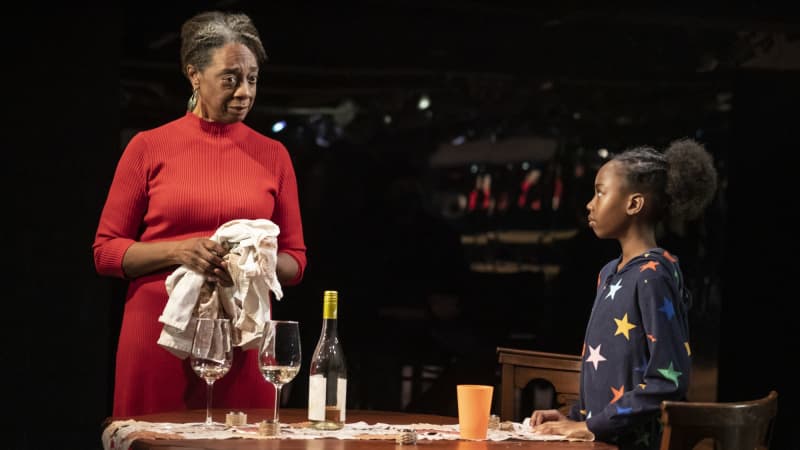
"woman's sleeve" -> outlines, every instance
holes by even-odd
[[[145,140],[138,134],[131,139],[125,149],[117,165],[107,198],[100,217],[93,245],[93,254],[96,271],[101,275],[126,278],[122,266],[123,257],[128,248],[136,241],[147,206],[147,173],[144,157],[146,146]]]
[[[280,233],[278,237],[278,252],[287,254],[294,258],[298,265],[298,270],[294,279],[284,284],[291,286],[298,284],[302,279],[307,262],[299,202],[297,185],[295,172],[288,152],[282,147],[284,156],[283,165],[272,221],[280,227]]]

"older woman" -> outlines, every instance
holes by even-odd
[[[156,128],[138,133],[131,139],[119,161],[99,223],[93,248],[97,273],[130,280],[117,350],[113,415],[125,416],[188,408],[199,408],[205,406],[205,383],[193,373],[189,365],[156,344],[163,325],[158,321],[168,299],[164,280],[179,265],[205,275],[208,282],[230,285],[232,281],[223,260],[227,249],[210,238],[219,226],[233,219],[269,219],[279,227],[276,275],[281,284],[292,285],[301,281],[306,261],[295,174],[288,152],[282,144],[255,131],[242,122],[254,105],[260,65],[267,57],[256,28],[248,15],[206,11],[187,20],[181,28],[181,65],[193,89],[186,115]],[[230,372],[215,384],[214,406],[225,408],[272,408],[274,400],[273,388],[260,377],[256,351],[237,352]]]

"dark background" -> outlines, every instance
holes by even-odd
[[[724,185],[705,217],[679,233],[666,233],[662,244],[683,258],[697,301],[693,314],[693,345],[700,359],[719,372],[715,397],[721,401],[752,399],[778,389],[781,401],[774,448],[798,448],[789,439],[795,390],[791,379],[793,309],[788,285],[796,268],[791,221],[794,166],[787,162],[795,148],[796,108],[800,95],[797,9],[758,4],[659,7],[647,9],[630,4],[591,6],[561,1],[522,7],[508,2],[372,2],[272,4],[231,0],[227,2],[129,3],[121,9],[49,7],[8,12],[14,25],[5,36],[4,91],[7,95],[6,193],[11,291],[4,301],[14,307],[6,329],[18,350],[3,353],[16,359],[6,385],[13,401],[12,448],[99,448],[100,423],[110,413],[114,354],[125,284],[96,276],[90,252],[95,228],[118,156],[131,133],[179,116],[190,93],[179,72],[176,32],[193,12],[215,7],[251,13],[270,56],[248,124],[269,136],[272,121],[286,116],[289,127],[275,137],[285,143],[296,164],[309,257],[306,279],[275,306],[275,316],[301,320],[306,355],[310,357],[318,333],[322,289],[340,289],[342,337],[350,366],[351,407],[453,413],[453,385],[459,381],[497,383],[495,348],[498,344],[578,354],[596,272],[616,249],[587,235],[578,217],[566,215],[543,223],[518,217],[443,217],[438,195],[448,186],[471,184],[470,163],[442,170],[430,166],[430,156],[455,137],[499,143],[516,136],[542,136],[557,142],[556,158],[566,169],[583,160],[590,170],[600,162],[593,156],[599,147],[615,151],[640,143],[662,147],[675,137],[696,136],[714,154]],[[466,246],[463,237],[510,229],[577,229],[579,236],[552,246]],[[560,276],[547,280],[537,271],[498,272],[499,262],[530,262],[530,254],[561,267]],[[401,399],[402,367],[423,369],[429,377],[407,401]],[[287,406],[304,407],[305,379],[301,372],[287,398]],[[342,126],[331,113],[347,99],[359,107],[354,118]],[[504,157],[488,148],[490,164],[476,161],[477,170],[502,173]],[[431,114],[414,110],[416,99],[425,92],[432,99]],[[578,212],[588,199],[577,189],[570,194]],[[491,263],[492,271],[477,271],[475,263]]]

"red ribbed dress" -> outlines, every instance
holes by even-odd
[[[295,174],[289,154],[282,144],[258,133],[243,123],[225,124],[207,122],[188,112],[184,117],[134,136],[120,158],[99,222],[93,247],[96,269],[99,274],[124,278],[122,259],[127,249],[136,241],[149,242],[211,236],[219,226],[230,220],[267,218],[279,226],[278,251],[289,254],[297,260],[300,270],[296,278],[289,285],[299,282],[305,268],[306,260]],[[127,416],[182,409],[205,407],[205,382],[192,372],[187,359],[181,360],[156,344],[163,325],[157,321],[168,300],[164,280],[174,268],[131,280],[127,293],[116,357],[113,416]],[[262,378],[257,366],[257,352],[236,350],[232,369],[214,385],[213,406],[232,409],[271,408],[274,403],[274,388]]]

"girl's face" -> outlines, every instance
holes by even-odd
[[[628,189],[619,162],[615,161],[609,161],[601,167],[596,176],[594,195],[587,205],[589,225],[599,238],[619,238],[627,228],[631,217],[627,212],[631,194]]]
[[[237,43],[231,43],[214,50],[211,64],[202,71],[193,72],[191,78],[194,86],[199,89],[197,106],[193,112],[203,118],[214,122],[231,123],[242,121],[252,108],[256,94],[259,67],[255,56],[245,45]]]

